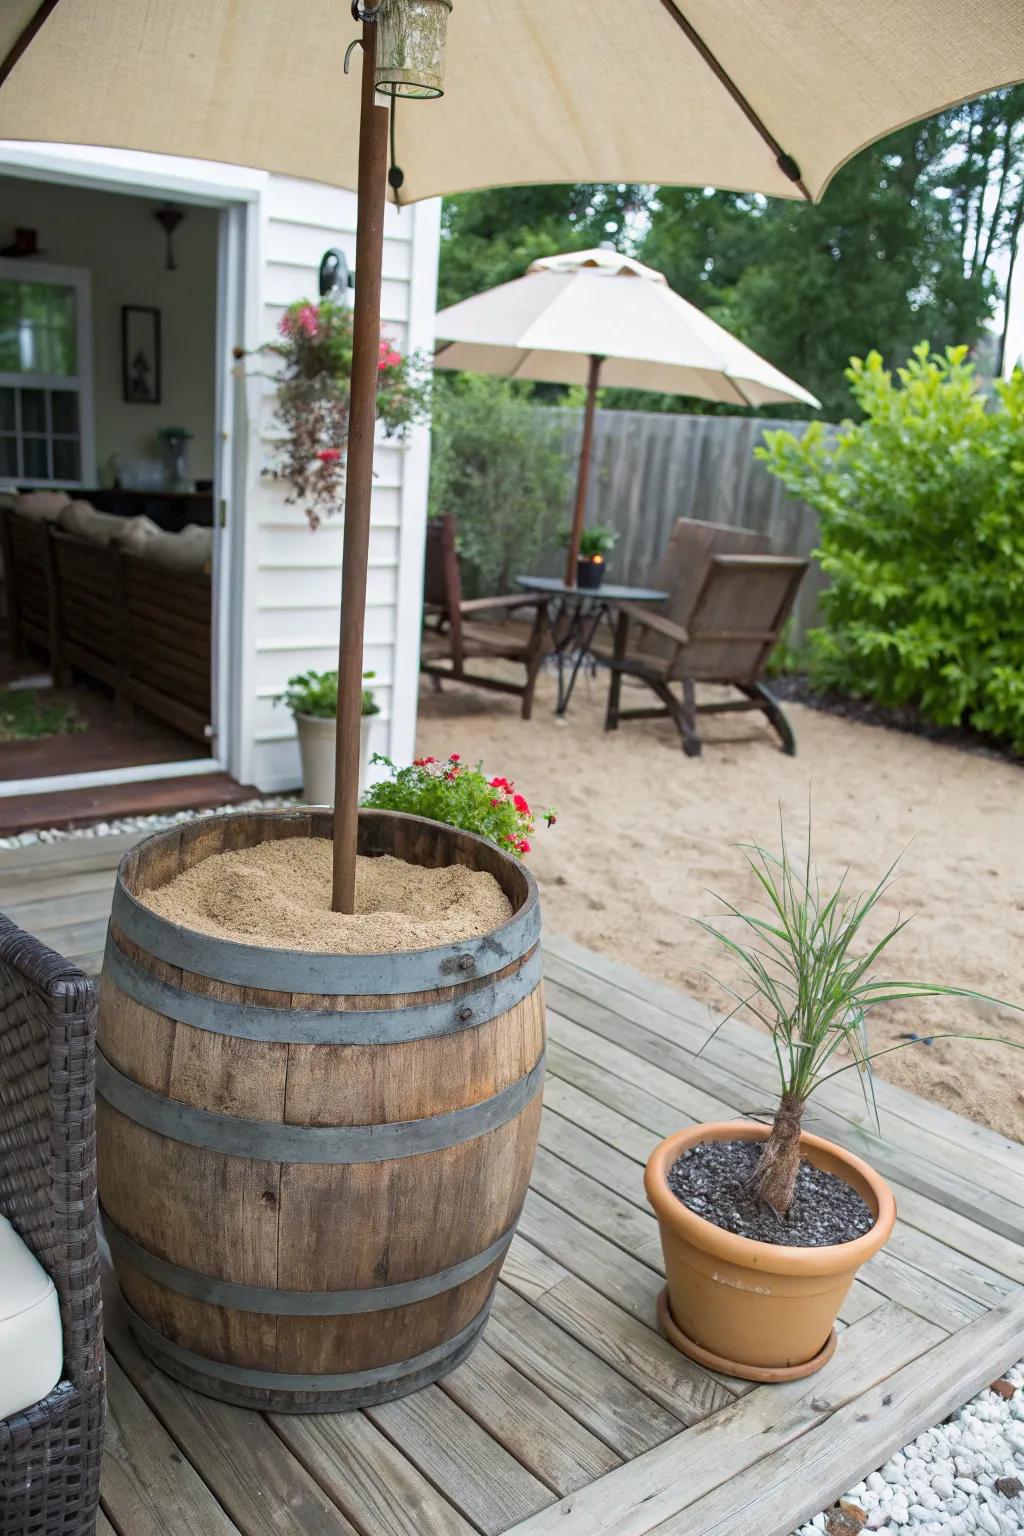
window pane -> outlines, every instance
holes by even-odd
[[[51,478],[48,465],[47,445],[45,437],[27,437],[23,437],[24,478],[47,479]]]
[[[52,431],[57,434],[77,436],[79,431],[78,395],[71,391],[61,390],[51,392]],[[2,400],[0,400],[0,423],[2,423]]]
[[[76,343],[77,339],[76,322],[76,294],[74,289],[54,286],[50,289],[51,298],[49,323],[50,335],[50,363],[48,371],[54,374],[73,375],[77,370]]]
[[[17,447],[17,440],[13,437],[0,436],[0,476],[18,478]]]
[[[21,394],[21,428],[23,432],[45,434],[47,430],[45,392],[40,389],[22,389]]]
[[[15,319],[6,319],[0,309],[0,370],[7,372],[20,372],[20,355],[17,323]]]
[[[7,371],[38,372],[71,375],[77,371],[76,290],[64,285],[16,279],[0,279],[0,369]]]
[[[58,480],[76,480],[80,479],[79,458],[79,446],[77,440],[56,438],[52,442],[53,464],[53,479]]]
[[[14,432],[16,427],[15,404],[15,390],[10,387],[0,387],[0,433]]]

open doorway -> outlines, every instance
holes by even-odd
[[[222,209],[169,204],[158,197],[4,174],[0,167],[0,557],[3,567],[3,626],[0,632],[0,796],[55,789],[84,774],[94,783],[198,771],[213,765],[217,660],[214,590],[218,439],[218,312]]]

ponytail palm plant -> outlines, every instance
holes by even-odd
[[[1000,1001],[971,990],[927,982],[886,980],[876,974],[876,965],[910,919],[900,918],[871,941],[864,928],[895,878],[895,862],[867,895],[847,896],[845,874],[831,894],[823,894],[812,862],[809,827],[807,853],[801,869],[794,865],[782,832],[780,856],[752,844],[742,848],[768,902],[765,916],[751,915],[718,896],[728,916],[739,924],[736,935],[698,919],[700,925],[722,944],[738,965],[744,981],[738,989],[722,983],[736,1004],[714,1033],[743,1009],[753,1015],[771,1034],[779,1075],[779,1103],[753,1176],[753,1194],[784,1216],[792,1203],[799,1166],[801,1124],[808,1098],[829,1078],[851,1068],[858,1069],[866,1098],[874,1111],[871,1060],[905,1044],[873,1052],[868,1049],[868,1022],[873,1011],[888,1004],[933,996],[963,997],[995,1003]],[[929,1038],[993,1038],[951,1032]]]

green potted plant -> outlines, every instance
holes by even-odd
[[[329,805],[334,802],[336,745],[335,728],[337,713],[338,676],[337,670],[324,672],[310,671],[289,678],[286,690],[274,701],[284,703],[293,714],[297,728],[303,772],[303,793],[306,804]],[[363,783],[368,763],[369,721],[379,710],[371,688],[363,688],[362,709],[360,789]],[[372,681],[375,673],[364,672],[364,681]]]
[[[597,590],[601,587],[607,561],[619,538],[618,531],[606,525],[594,525],[583,529],[581,533],[576,577],[577,587],[584,590]],[[571,535],[567,529],[563,534],[562,543],[568,548]]]
[[[502,776],[487,777],[480,764],[471,769],[456,752],[445,759],[428,756],[415,759],[410,767],[398,768],[390,759],[376,753],[372,761],[387,769],[387,776],[374,784],[362,799],[362,806],[411,814],[460,828],[486,838],[507,853],[520,858],[532,851],[529,839],[535,828],[534,812],[512,781]],[[554,810],[540,812],[541,818],[550,828],[558,818]]]
[[[736,936],[700,922],[738,965],[743,981],[726,989],[737,1003],[723,1024],[743,1008],[771,1032],[779,1073],[779,1099],[770,1126],[741,1121],[694,1125],[669,1136],[651,1153],[644,1185],[659,1222],[668,1281],[659,1305],[660,1322],[671,1343],[706,1366],[753,1381],[781,1381],[809,1374],[824,1364],[835,1349],[835,1318],[859,1267],[888,1241],[897,1215],[893,1195],[879,1174],[854,1154],[801,1128],[810,1095],[839,1071],[857,1070],[871,1105],[870,1060],[866,1025],[871,1012],[884,1004],[937,995],[979,998],[980,994],[937,984],[878,980],[873,967],[905,924],[905,918],[868,940],[864,931],[893,878],[894,865],[868,895],[848,898],[841,883],[829,896],[821,891],[809,854],[802,870],[795,869],[783,837],[780,857],[755,846],[744,850],[768,903],[764,916],[751,915],[724,901],[725,912],[739,926]]]

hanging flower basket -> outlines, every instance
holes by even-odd
[[[353,340],[353,312],[346,304],[328,301],[299,300],[288,308],[278,326],[278,337],[257,350],[281,360],[279,370],[269,376],[277,386],[277,420],[285,433],[275,474],[292,484],[287,503],[302,505],[313,530],[326,518],[340,511],[343,504]],[[429,401],[429,384],[422,358],[403,356],[389,339],[381,337],[378,366],[377,412],[387,437],[400,437],[425,416]]]

